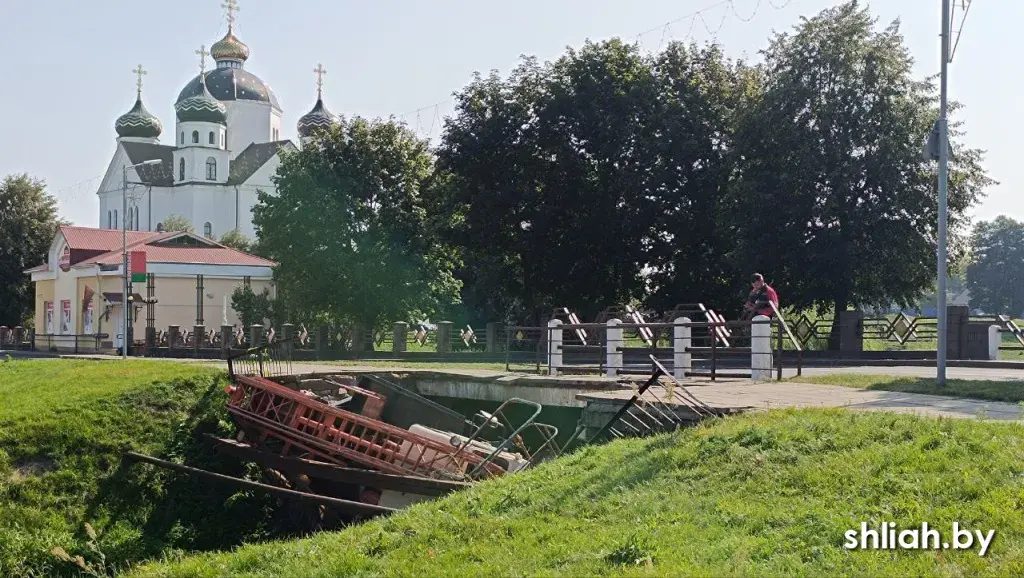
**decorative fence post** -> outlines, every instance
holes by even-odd
[[[1000,356],[999,349],[1002,339],[1002,335],[1000,331],[1000,327],[996,325],[991,325],[988,329],[988,359],[994,361],[999,360]]]
[[[180,338],[180,326],[176,325],[170,325],[168,328],[168,346],[171,352],[172,356],[174,352],[178,349],[178,345]]]
[[[288,323],[283,323],[281,327],[281,335],[282,349],[288,359],[292,359],[295,345],[292,339],[296,337],[296,333],[294,324]]]
[[[773,362],[771,344],[771,327],[769,317],[759,315],[753,318],[751,328],[751,373],[753,381],[771,381]]]
[[[450,321],[439,321],[437,324],[437,353],[450,353],[452,350],[452,333],[453,323]]]
[[[499,352],[502,346],[501,337],[503,334],[504,324],[501,322],[489,322],[486,326],[486,351],[489,353],[494,353]]]
[[[366,335],[367,330],[363,324],[358,322],[353,323],[351,331],[352,351],[357,352],[361,352],[365,351]]]
[[[259,347],[263,344],[264,334],[264,327],[260,324],[254,324],[249,327],[250,335],[250,348],[255,348]]]
[[[407,351],[408,337],[408,332],[409,326],[407,322],[401,321],[393,323],[393,352],[398,353]]]
[[[220,329],[221,331],[221,346],[226,359],[229,355],[233,338],[233,325],[222,325]]]
[[[692,321],[686,317],[674,318],[673,337],[673,376],[678,380],[685,379],[688,373],[692,372],[692,356],[689,350],[692,343],[692,329],[688,324]]]
[[[315,339],[315,347],[317,360],[323,359],[326,355],[328,348],[328,340],[330,332],[330,326],[326,324],[321,324],[316,328]]]
[[[198,356],[198,353],[203,347],[205,339],[205,325],[198,324],[193,326],[193,348]]]
[[[622,349],[625,345],[623,337],[623,331],[620,326],[622,322],[618,319],[611,319],[606,324],[606,376],[611,377],[617,377],[623,366],[623,354]]]
[[[560,367],[562,367],[562,351],[563,329],[561,329],[562,321],[558,319],[553,319],[548,322],[547,331],[548,375],[557,375]]]

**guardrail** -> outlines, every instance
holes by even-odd
[[[565,323],[558,319],[551,320],[546,329],[544,344],[546,372],[550,375],[578,372],[599,372],[611,377],[627,374],[648,374],[655,370],[654,363],[635,361],[647,357],[672,368],[672,375],[677,379],[699,376],[709,377],[713,380],[720,378],[750,378],[761,381],[771,380],[775,372],[780,379],[783,371],[782,335],[789,331],[783,320],[760,316],[746,321],[693,321],[685,317],[676,318],[673,322],[625,323],[616,318],[604,323]],[[580,330],[593,337],[592,344],[580,345],[565,342],[565,334],[577,335]],[[739,360],[744,372],[723,371],[719,366],[726,359]],[[779,356],[772,351],[772,328],[778,324]],[[630,346],[626,332],[639,334],[644,345]],[[710,366],[706,372],[695,368],[694,361],[708,362]],[[721,345],[722,335],[730,335],[729,346]],[[707,340],[707,345],[697,345],[694,340]],[[672,335],[669,341],[661,338],[666,334]]]

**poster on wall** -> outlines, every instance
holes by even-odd
[[[71,330],[71,300],[62,300],[61,305],[62,303],[61,332],[63,334],[69,334]]]
[[[45,333],[51,336],[54,332],[54,303],[49,301],[45,303]]]
[[[85,311],[83,313],[83,334],[90,335],[94,333],[93,325],[94,311],[94,304],[90,301],[86,307]]]

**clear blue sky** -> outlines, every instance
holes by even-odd
[[[823,0],[741,0],[707,9],[702,19],[677,19],[716,4],[716,0],[523,0],[502,3],[448,0],[381,2],[346,0],[241,1],[236,33],[252,50],[246,68],[272,85],[285,111],[283,138],[295,138],[295,120],[310,109],[315,99],[315,65],[321,61],[327,69],[324,95],[331,111],[348,115],[401,116],[424,136],[439,137],[440,117],[451,112],[450,95],[466,83],[474,71],[509,71],[523,54],[537,55],[542,61],[556,58],[566,47],[614,36],[639,40],[647,50],[657,50],[663,39],[716,40],[730,56],[756,56],[773,30],[783,30],[837,2]],[[198,72],[197,48],[217,41],[227,29],[220,0],[179,0],[172,2],[105,0],[99,2],[6,0],[0,4],[0,52],[5,80],[0,96],[5,138],[0,141],[0,174],[27,172],[44,179],[60,200],[60,214],[78,224],[97,226],[95,190],[115,148],[114,120],[133,105],[135,94],[134,66],[141,63],[147,71],[143,92],[144,104],[163,121],[165,136],[174,124],[173,103],[182,86]],[[990,218],[1001,213],[1024,219],[1024,199],[1018,194],[1024,181],[1015,167],[1016,136],[1022,134],[1022,77],[1013,64],[1024,2],[980,1],[971,9],[951,72],[950,97],[963,102],[969,144],[987,150],[987,166],[999,185],[991,188],[975,217]],[[921,77],[939,71],[940,0],[876,0],[868,4],[884,24],[898,17]]]

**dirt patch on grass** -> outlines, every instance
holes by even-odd
[[[29,459],[15,466],[10,476],[10,481],[16,483],[27,479],[31,477],[37,477],[49,472],[57,469],[57,463],[49,457],[42,456]]]

